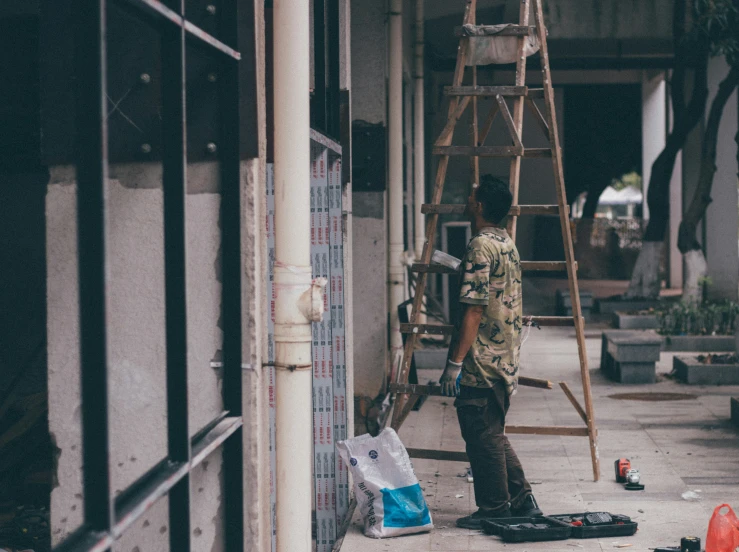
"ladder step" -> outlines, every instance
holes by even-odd
[[[391,383],[388,390],[393,393],[400,393],[416,395],[437,396],[442,396],[440,385],[436,384],[427,385]],[[533,387],[543,389],[552,389],[553,386],[551,381],[538,378],[534,378],[523,376],[519,376],[518,382],[520,386]]]
[[[454,331],[454,325],[424,324],[400,323],[400,332],[404,334],[420,334],[443,335],[451,335]],[[523,316],[524,322],[533,322],[540,326],[563,327],[570,327],[575,325],[574,316]]]
[[[468,462],[469,460],[467,454],[462,451],[449,451],[424,449],[408,448],[406,449],[411,459],[418,459],[440,460],[445,461]]]
[[[524,316],[524,321],[532,321],[540,326],[563,327],[575,326],[575,321],[573,316]]]
[[[528,86],[460,86],[456,87],[452,86],[448,86],[443,89],[446,96],[476,96],[491,97],[499,95],[502,96],[528,96]]]
[[[551,148],[521,148],[513,146],[433,146],[432,155],[457,156],[480,157],[513,157],[520,156],[526,158],[534,158],[551,157],[552,152]]]
[[[542,88],[528,88],[527,96],[530,98],[537,99],[544,98],[544,89]]]
[[[420,324],[400,323],[400,332],[406,334],[421,334],[444,335],[451,335],[454,330],[454,326],[450,325],[424,324]]]
[[[541,262],[535,261],[521,261],[521,269],[524,271],[567,271],[566,261],[545,261]],[[455,274],[459,271],[444,265],[432,263],[433,264],[414,263],[411,268],[412,272],[421,273]],[[577,271],[577,263],[575,263],[575,268]]]
[[[526,36],[535,32],[536,27],[530,26],[511,25],[501,30],[496,28],[496,26],[474,25],[466,25],[463,27],[455,27],[454,33],[456,37],[475,36]]]
[[[512,206],[510,211],[509,216],[534,215],[559,215],[559,205],[518,205]],[[421,211],[424,214],[464,214],[465,208],[465,204],[423,204]]]
[[[551,435],[570,436],[588,436],[588,427],[564,426],[505,426],[505,434]],[[425,449],[407,448],[407,452],[411,458],[447,461],[468,462],[469,460],[465,452],[461,451],[452,451]]]

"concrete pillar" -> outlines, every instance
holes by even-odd
[[[649,211],[647,201],[648,188],[652,165],[664,148],[667,136],[672,124],[672,119],[669,115],[671,108],[667,89],[665,72],[660,71],[645,71],[642,80],[642,147],[643,203],[644,220],[649,220]],[[670,219],[668,233],[667,272],[668,287],[679,290],[683,284],[683,265],[682,256],[677,247],[677,238],[679,226],[682,216],[682,155],[678,153],[670,185]]]
[[[666,85],[664,73],[645,72],[642,81],[642,167],[644,202],[644,219],[649,220],[649,213],[646,200],[652,165],[664,147],[666,139],[667,120]]]
[[[737,206],[739,198],[737,188],[737,145],[735,141],[739,121],[737,93],[736,89],[724,108],[717,143],[716,172],[711,195],[713,200],[706,213],[706,239],[705,248],[708,271],[712,284],[709,288],[710,298],[736,300],[738,295],[739,269],[739,255],[737,237],[739,232]],[[710,61],[708,74],[709,94],[709,102],[713,100],[720,83],[730,69],[723,58],[715,58]]]
[[[357,433],[366,433],[365,420],[369,406],[381,391],[386,380],[388,340],[387,321],[388,312],[387,289],[387,225],[385,220],[386,192],[380,188],[367,189],[364,182],[353,182],[351,203],[353,232],[351,242],[353,252],[352,291],[353,310],[347,310],[358,330],[354,333],[353,372],[356,421],[354,426]],[[352,70],[351,113],[353,125],[362,124],[377,125],[378,131],[384,133],[387,117],[386,73],[387,69],[387,7],[384,0],[363,0],[351,4],[351,65]],[[352,147],[354,161],[369,154],[354,142]]]

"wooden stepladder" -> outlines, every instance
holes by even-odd
[[[547,33],[543,17],[542,0],[521,0],[519,24],[506,27],[503,31],[476,24],[476,0],[466,0],[464,26],[456,32],[461,36],[452,86],[444,88],[450,99],[447,122],[433,148],[433,154],[439,156],[436,178],[430,203],[423,206],[422,211],[427,216],[426,239],[420,263],[413,264],[413,270],[418,273],[410,322],[401,326],[401,332],[407,334],[402,365],[389,389],[394,396],[392,427],[398,430],[420,397],[426,395],[440,395],[440,386],[408,385],[408,377],[412,356],[419,336],[423,334],[447,335],[453,333],[452,325],[417,324],[417,314],[421,311],[428,273],[453,273],[444,266],[431,263],[439,214],[463,214],[465,205],[440,204],[450,156],[469,156],[473,183],[479,183],[479,157],[511,157],[510,184],[514,200],[509,219],[508,231],[515,242],[517,216],[548,214],[559,214],[566,260],[562,262],[521,262],[522,271],[567,271],[573,315],[568,317],[540,316],[526,316],[523,323],[534,323],[540,326],[570,326],[575,328],[584,398],[584,409],[564,381],[559,384],[568,399],[584,422],[584,426],[506,426],[506,433],[575,436],[589,437],[594,480],[599,480],[599,462],[595,424],[577,276],[564,182],[562,161],[547,46]],[[463,85],[471,37],[491,35],[518,37],[515,86],[477,86],[477,67],[471,66],[472,85]],[[518,205],[520,169],[522,158],[551,157],[557,194],[557,205]],[[526,87],[526,41],[534,32],[539,40],[543,88]],[[549,140],[550,148],[525,148],[522,141],[524,107],[528,108]],[[470,128],[471,146],[451,145],[456,124],[470,105],[472,110],[472,123]],[[490,146],[483,145],[499,112],[512,139],[512,145]],[[468,461],[465,452],[409,449],[410,457],[457,461]],[[492,97],[495,101],[482,126],[478,128],[477,100],[481,97]],[[519,380],[520,385],[551,389],[551,383],[545,380],[521,376]],[[533,99],[543,99],[545,107],[543,114]],[[534,13],[535,26],[529,26],[529,11]],[[513,110],[509,109],[505,97],[512,98]]]

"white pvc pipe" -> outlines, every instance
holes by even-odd
[[[405,267],[403,262],[404,250],[403,221],[403,137],[402,56],[403,52],[402,31],[402,0],[391,0],[389,19],[389,39],[388,50],[389,54],[388,129],[388,228],[389,241],[388,262],[388,280],[389,284],[388,305],[391,330],[390,337],[391,350],[397,354],[402,349],[402,345],[397,308],[404,300]]]
[[[276,445],[276,536],[278,552],[311,552],[312,478],[312,390],[310,305],[311,277],[310,254],[310,206],[309,37],[309,0],[279,0],[274,3],[274,117],[275,251],[274,277],[275,283]]]
[[[421,211],[422,205],[425,201],[425,148],[424,63],[424,0],[416,0],[415,76],[414,117],[414,183],[415,213],[414,222],[415,250],[416,258],[420,258],[425,240],[425,219]]]
[[[415,256],[417,260],[421,258],[425,240],[425,216],[420,212],[425,200],[425,126],[424,87],[424,4],[425,0],[416,0],[415,27],[415,63],[414,86],[414,211],[414,226]],[[417,323],[426,323],[426,316],[419,312]]]

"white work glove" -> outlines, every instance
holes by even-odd
[[[457,379],[461,371],[462,363],[457,363],[448,358],[446,367],[439,381],[442,391],[442,396],[455,397],[459,394],[459,390],[457,386]]]

